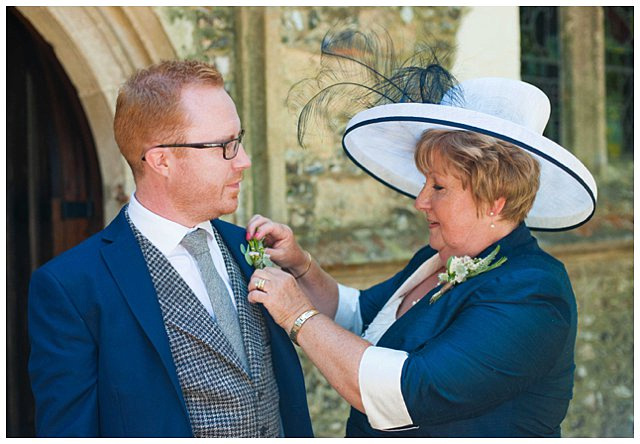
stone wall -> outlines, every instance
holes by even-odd
[[[347,159],[342,150],[339,131],[312,135],[305,150],[299,147],[296,138],[296,111],[287,105],[286,93],[295,82],[315,75],[318,69],[320,41],[333,22],[360,24],[363,28],[379,24],[391,31],[394,41],[411,51],[416,42],[438,40],[443,50],[454,56],[456,32],[467,9],[450,7],[405,7],[281,7],[270,11],[279,15],[279,26],[266,29],[267,44],[277,46],[277,53],[284,68],[275,73],[267,73],[267,85],[278,94],[269,109],[274,110],[268,117],[269,132],[277,132],[284,151],[285,187],[276,191],[286,196],[286,222],[293,228],[303,245],[324,265],[346,282],[362,288],[391,275],[418,248],[427,242],[427,228],[422,215],[413,209],[413,201],[397,194],[369,177]],[[574,398],[563,427],[565,436],[580,437],[633,436],[633,162],[622,165],[612,165],[606,174],[597,178],[600,190],[598,208],[591,222],[571,232],[538,235],[543,246],[553,249],[566,262],[578,300],[580,317],[576,353],[576,376]],[[237,7],[157,7],[156,11],[180,56],[202,58],[215,62],[225,76],[227,87],[233,96],[237,87],[234,45],[234,23]],[[348,407],[304,358],[310,407],[318,436],[342,436]],[[254,154],[261,149],[260,141],[248,136],[247,149]],[[271,199],[261,189],[251,189],[257,199]],[[260,164],[255,162],[253,168],[260,172]],[[602,254],[586,253],[601,250]]]
[[[320,129],[307,140],[308,146],[303,150],[296,143],[295,120],[298,109],[289,114],[290,137],[285,141],[287,147],[286,156],[288,222],[298,236],[302,244],[326,264],[364,263],[408,258],[417,247],[425,242],[426,225],[421,214],[413,210],[413,201],[397,194],[374,180],[348,160],[341,147],[341,134],[347,119],[340,120],[333,131],[316,122]],[[326,33],[334,23],[357,24],[361,29],[388,30],[396,48],[402,54],[401,61],[413,54],[419,44],[426,43],[437,49],[439,56],[452,56],[455,45],[455,34],[464,9],[456,7],[377,7],[349,8],[327,7],[301,8],[283,8],[281,36],[286,62],[289,66],[306,68],[289,70],[285,82],[290,85],[307,77],[313,77],[319,70],[320,43]]]
[[[440,55],[452,56],[455,45],[455,34],[465,8],[453,7],[403,7],[279,7],[280,28],[265,31],[269,45],[280,45],[281,62],[286,68],[275,76],[267,73],[267,85],[281,92],[281,97],[274,99],[282,104],[273,115],[268,116],[268,126],[282,134],[286,167],[286,189],[274,191],[286,195],[286,222],[293,228],[303,245],[326,264],[359,263],[404,259],[425,242],[426,225],[421,215],[412,209],[412,200],[398,195],[369,177],[348,160],[341,147],[341,131],[347,119],[338,123],[338,131],[324,131],[309,140],[305,150],[297,144],[296,131],[297,109],[285,100],[290,87],[302,79],[315,76],[319,68],[320,43],[326,32],[336,24],[354,24],[366,29],[388,30],[403,57],[411,55],[419,44],[425,43],[438,48]],[[224,75],[227,89],[234,95],[234,15],[236,7],[156,7],[157,11],[180,57],[205,59],[215,63]],[[247,149],[254,153],[260,149],[259,142],[247,135]],[[254,199],[270,199],[274,196],[260,196],[260,189],[253,189]],[[254,169],[261,167],[254,162]]]

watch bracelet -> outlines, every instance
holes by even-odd
[[[295,345],[299,346],[297,340],[297,336],[301,328],[305,322],[311,318],[319,313],[319,311],[315,309],[311,309],[306,311],[299,315],[299,317],[295,320],[290,332],[289,337]]]

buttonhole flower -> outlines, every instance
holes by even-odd
[[[457,257],[459,256],[452,256],[448,259],[445,272],[438,275],[439,280],[439,284],[444,284],[440,290],[431,297],[429,303],[432,304],[436,301],[453,286],[463,282],[470,278],[498,267],[504,263],[508,258],[502,257],[492,264],[500,249],[499,244],[491,253],[484,258],[471,258],[468,256]]]
[[[263,239],[252,238],[248,242],[248,248],[243,244],[240,245],[241,252],[244,256],[247,263],[256,269],[260,269],[274,265],[264,250]]]

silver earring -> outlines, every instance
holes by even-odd
[[[493,220],[490,225],[490,228],[493,228],[491,229],[495,228],[495,223],[494,225]]]

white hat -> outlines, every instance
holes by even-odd
[[[417,142],[425,130],[434,129],[467,130],[499,138],[525,150],[537,160],[541,166],[540,187],[532,208],[525,220],[526,225],[533,230],[556,231],[572,229],[588,221],[595,211],[597,188],[594,178],[585,166],[571,153],[556,143],[542,135],[550,114],[549,100],[541,90],[525,82],[503,78],[479,78],[463,82],[448,91],[439,104],[413,103],[394,103],[377,106],[358,113],[348,122],[343,138],[343,148],[352,161],[376,179],[400,193],[416,198],[424,183],[424,177],[415,166],[414,157]]]

